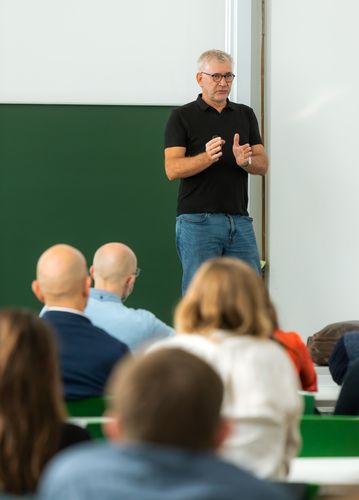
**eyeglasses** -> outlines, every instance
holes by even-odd
[[[141,269],[139,268],[137,268],[134,273],[131,274],[135,275],[136,278],[138,278],[141,273]]]
[[[223,78],[225,79],[226,83],[228,83],[232,82],[235,76],[233,73],[229,72],[225,73],[226,74],[217,73],[209,74],[211,73],[201,72],[203,74],[210,76],[214,82],[219,83],[222,79]]]

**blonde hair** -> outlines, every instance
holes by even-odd
[[[254,270],[242,261],[229,257],[210,259],[202,265],[195,275],[185,295],[176,308],[174,321],[176,330],[181,332],[206,334],[216,329],[221,329],[229,331],[235,335],[250,335],[256,337],[268,338],[272,335],[273,327],[268,311],[266,299],[266,293],[263,282]]]

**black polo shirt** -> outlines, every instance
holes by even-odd
[[[226,106],[221,113],[203,101],[200,93],[197,100],[175,109],[168,120],[165,133],[165,148],[178,146],[186,148],[186,156],[194,156],[205,151],[205,144],[215,136],[219,136],[226,141],[222,148],[223,155],[218,161],[203,171],[193,176],[181,179],[178,197],[177,214],[206,212],[211,213],[222,213],[248,215],[247,209],[248,203],[248,173],[237,165],[232,150],[234,134],[239,132],[241,145],[247,143],[251,145],[262,144],[256,117],[252,109],[245,105],[233,103],[228,100]]]

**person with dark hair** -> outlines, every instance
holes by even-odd
[[[176,308],[174,322],[177,335],[159,342],[150,349],[176,347],[185,349],[209,362],[221,374],[225,389],[225,395],[222,414],[231,420],[233,431],[223,442],[219,452],[223,458],[245,468],[261,478],[284,479],[288,473],[291,459],[295,457],[300,445],[299,422],[302,411],[302,405],[297,374],[286,352],[273,338],[273,322],[269,315],[265,287],[260,277],[250,266],[236,258],[223,257],[208,260],[197,271],[185,295]]]
[[[130,350],[135,353],[159,339],[173,335],[173,329],[164,323],[148,310],[130,308],[125,305],[126,300],[132,292],[140,270],[137,265],[137,258],[134,252],[128,246],[118,242],[111,242],[101,246],[95,253],[90,271],[91,276],[94,282],[94,287],[90,289],[90,294],[85,313],[95,325],[103,329],[114,337],[127,344]]]
[[[35,492],[42,472],[47,462],[60,450],[73,444],[90,439],[86,430],[71,424],[64,423],[65,411],[62,399],[60,378],[53,334],[48,325],[28,310],[0,310],[0,483],[0,488],[3,492],[21,495]]]
[[[121,364],[113,374],[108,390],[111,395],[109,413],[112,418],[105,425],[105,432],[114,444],[100,444],[84,446],[73,453],[64,453],[50,465],[40,489],[40,500],[99,500],[135,499],[140,500],[237,500],[239,496],[248,500],[278,500],[284,498],[276,487],[256,479],[248,473],[216,457],[214,453],[230,430],[228,423],[219,416],[223,395],[223,387],[220,377],[208,364],[191,354],[179,349],[158,351],[134,360],[130,359]]]

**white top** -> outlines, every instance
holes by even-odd
[[[233,422],[233,431],[220,451],[222,457],[253,472],[257,477],[283,479],[288,474],[290,461],[297,453],[300,444],[299,423],[302,412],[302,399],[298,392],[299,388],[298,377],[286,352],[275,341],[247,336],[240,337],[228,334],[222,331],[217,331],[207,337],[193,334],[180,334],[156,343],[151,350],[163,347],[179,347],[189,351],[210,363],[220,374],[225,386],[225,394],[222,413]]]

